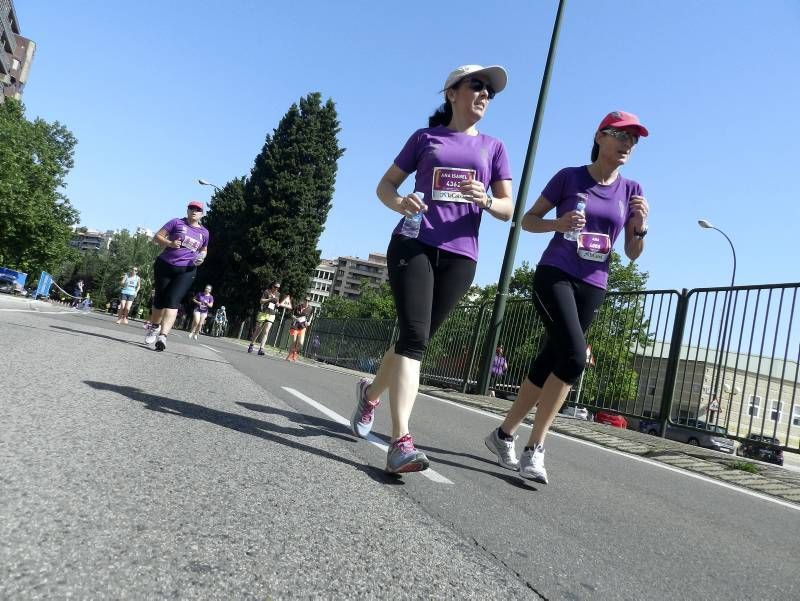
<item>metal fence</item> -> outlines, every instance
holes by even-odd
[[[766,438],[766,443],[796,452],[800,451],[800,400],[798,393],[800,350],[798,284],[697,289],[690,291],[662,290],[608,294],[587,335],[593,359],[568,397],[567,404],[579,404],[594,410],[611,410],[638,420],[659,422],[662,433],[668,422],[701,431],[710,430],[742,441],[755,434]],[[458,305],[430,342],[421,367],[421,381],[466,392],[487,393],[477,389],[483,362],[481,354],[491,317],[492,303]],[[304,354],[326,362],[371,373],[376,372],[384,352],[394,343],[397,333],[395,320],[331,319],[316,319],[305,341]],[[530,300],[509,299],[499,338],[507,363],[505,372],[490,375],[489,387],[494,395],[515,396],[544,340],[544,328]],[[288,319],[270,332],[271,343],[284,349],[288,344]]]

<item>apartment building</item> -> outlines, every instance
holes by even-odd
[[[37,45],[33,41],[20,35],[20,29],[18,20],[12,0],[0,0],[0,102],[4,101],[6,97],[21,99],[35,51]]]
[[[333,283],[332,294],[352,299],[358,298],[365,286],[377,287],[388,281],[388,271],[386,255],[379,253],[370,253],[367,259],[355,257],[339,257]]]
[[[322,259],[320,263],[317,267],[307,290],[307,295],[310,300],[310,304],[316,309],[320,308],[324,302],[332,293],[333,282],[338,266],[338,260],[334,260]]]

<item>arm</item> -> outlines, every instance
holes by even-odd
[[[635,195],[630,198],[629,207],[631,215],[625,226],[625,253],[628,258],[634,261],[641,255],[644,249],[644,238],[636,238],[636,232],[640,232],[645,231],[647,215],[649,211],[649,207],[645,198],[641,196]]]
[[[192,302],[198,306],[202,304],[200,300],[195,296],[196,297],[192,297]]]
[[[540,196],[534,204],[527,212],[524,216],[522,222],[522,228],[526,231],[534,233],[559,232],[565,233],[574,227],[582,227],[585,223],[585,217],[576,211],[571,211],[555,219],[544,219],[544,216],[556,206],[550,202],[546,197]]]
[[[176,239],[177,240],[170,240],[168,237],[168,232],[162,228],[155,234],[153,238],[153,242],[160,246],[164,248],[181,248],[181,241]]]
[[[417,197],[411,194],[405,196],[401,196],[398,191],[398,187],[406,180],[409,175],[394,164],[392,164],[380,180],[376,192],[377,196],[386,207],[405,216],[417,213],[421,210],[423,211],[427,208],[424,203],[419,203]]]
[[[482,183],[477,180],[467,180],[461,183],[460,188],[465,197],[470,199],[474,204],[487,211],[494,217],[502,221],[507,221],[513,216],[513,201],[511,197],[512,192],[510,180],[499,180],[491,183],[492,198],[491,207],[488,207],[489,201],[489,196],[486,192]]]

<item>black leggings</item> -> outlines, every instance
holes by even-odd
[[[544,324],[547,334],[546,343],[532,363],[527,378],[540,389],[551,373],[564,382],[574,384],[583,372],[586,362],[586,340],[585,335],[605,297],[605,290],[586,283],[554,267],[548,266],[538,266],[535,272],[533,287],[533,303]]]
[[[173,266],[160,258],[156,258],[154,266],[154,286],[155,294],[153,304],[153,309],[177,309],[181,301],[186,295],[195,277],[197,269],[195,266]]]
[[[428,342],[470,286],[475,274],[476,262],[468,257],[426,245],[417,240],[397,235],[392,237],[387,252],[388,275],[399,321],[399,337],[394,350],[399,355],[421,361]]]

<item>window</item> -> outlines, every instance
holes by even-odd
[[[748,415],[753,417],[758,418],[760,414],[760,407],[762,398],[757,395],[752,395],[750,399],[748,411]]]
[[[794,406],[793,409],[792,421],[792,425],[799,426],[800,426],[800,406]]]
[[[782,411],[783,401],[772,401],[772,408],[770,418],[771,421],[779,422],[782,416]]]

